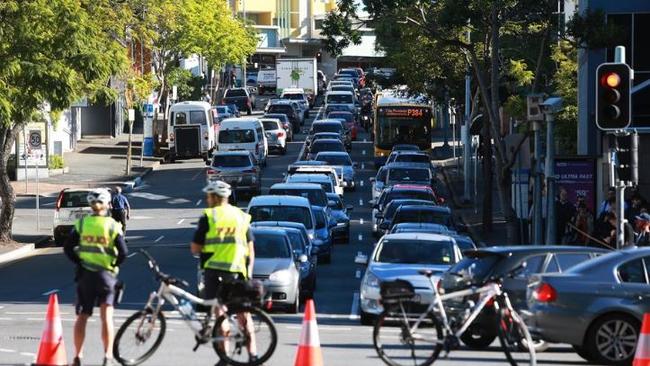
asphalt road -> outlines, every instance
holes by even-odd
[[[382,365],[372,346],[372,328],[359,325],[358,312],[359,282],[364,269],[354,264],[354,257],[358,252],[369,253],[374,242],[370,230],[370,208],[367,203],[371,196],[368,178],[376,174],[371,164],[372,145],[362,140],[368,135],[361,133],[359,142],[353,142],[352,159],[359,163],[356,192],[345,192],[344,202],[353,206],[350,244],[335,245],[331,265],[318,265],[318,286],[315,296],[321,345],[326,365],[344,365],[367,366]],[[194,286],[196,282],[196,261],[189,253],[189,242],[204,203],[201,189],[205,182],[203,161],[191,160],[165,165],[148,176],[144,185],[128,195],[134,209],[127,231],[130,249],[145,248],[157,259],[163,271],[187,280]],[[58,291],[68,358],[72,359],[72,327],[74,320],[74,296],[73,267],[57,247],[27,259],[0,267],[0,365],[20,365],[33,363],[42,329],[48,293]],[[194,338],[177,314],[170,313],[167,334],[160,349],[145,365],[214,365],[218,359],[211,347],[202,347],[193,353]],[[120,325],[133,311],[142,307],[149,293],[158,288],[143,259],[135,254],[121,267],[120,278],[127,283],[123,303],[116,311],[116,326]],[[268,366],[292,365],[300,333],[302,316],[273,313],[279,333],[279,345]],[[448,358],[439,360],[436,365],[506,365],[505,359],[495,343],[491,349],[481,352],[462,350],[452,352]],[[302,143],[292,142],[285,156],[271,156],[263,174],[263,182],[266,189],[272,184],[281,180],[288,164],[296,160]],[[539,365],[586,365],[568,346],[556,346],[539,356]],[[101,363],[102,355],[99,320],[95,317],[90,321],[86,341],[85,364],[93,365]],[[30,202],[21,202],[21,207],[28,209]],[[295,140],[302,140],[305,135],[297,135]],[[240,202],[241,208],[248,202]]]

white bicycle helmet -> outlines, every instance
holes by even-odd
[[[108,205],[111,200],[111,196],[108,190],[106,189],[96,189],[88,193],[87,198],[88,203],[92,205],[95,202],[99,202],[105,205]]]
[[[219,181],[210,182],[204,189],[203,187],[203,192],[211,194],[215,194],[221,197],[226,198],[230,196],[232,191],[231,192],[231,187],[228,183],[218,180]]]

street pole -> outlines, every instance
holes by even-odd
[[[28,189],[28,159],[27,142],[25,129],[23,126],[23,142],[24,148],[23,155],[24,161],[25,181],[25,192],[27,195]]]
[[[542,215],[543,214],[542,207],[542,203],[541,156],[541,138],[540,131],[541,127],[540,122],[536,121],[533,124],[535,149],[534,153],[535,157],[534,180],[533,227],[533,245],[541,245],[543,241],[542,228],[543,228]]]
[[[39,165],[40,155],[37,155],[37,158],[35,162],[36,172],[36,197],[35,195],[36,203],[36,224],[37,232],[40,231],[40,199],[39,194],[40,196],[39,183]]]
[[[470,88],[471,78],[470,70],[468,66],[465,78],[465,97],[464,124],[465,132],[463,146],[464,184],[464,195],[463,200],[468,203],[471,199],[471,165],[471,140],[470,129],[471,125],[470,116],[471,92]],[[469,37],[469,30],[468,32],[468,39]]]
[[[562,243],[555,243],[557,229],[555,216],[556,216],[555,193],[555,179],[554,168],[555,162],[554,121],[554,113],[546,113],[547,132],[546,155],[546,165],[545,169],[547,194],[546,196],[547,202],[547,220],[546,245],[560,244]]]
[[[456,156],[456,141],[455,126],[456,118],[455,109],[449,107],[450,125],[452,132],[452,148],[453,158],[457,163]]]

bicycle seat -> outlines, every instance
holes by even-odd
[[[431,277],[435,272],[433,270],[427,269],[420,269],[422,270],[418,270],[418,273],[427,277]]]

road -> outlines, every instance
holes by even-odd
[[[345,202],[354,206],[350,243],[337,245],[334,249],[331,265],[318,265],[318,287],[315,297],[321,344],[326,365],[376,366],[381,364],[372,346],[372,327],[360,326],[357,313],[359,284],[364,269],[354,264],[354,257],[358,252],[369,253],[374,242],[370,232],[370,208],[367,203],[371,196],[368,178],[375,175],[371,162],[372,144],[363,141],[365,134],[360,134],[360,141],[353,143],[352,159],[359,163],[356,192],[345,192]],[[205,182],[203,161],[191,160],[164,165],[146,178],[146,183],[128,195],[134,210],[129,224],[127,237],[130,250],[146,248],[158,261],[162,270],[196,285],[196,261],[189,253],[189,242],[204,203],[201,189]],[[38,255],[0,267],[0,365],[20,365],[33,363],[42,329],[48,294],[56,290],[59,295],[68,358],[73,356],[72,337],[75,285],[73,281],[73,267],[58,248],[51,248]],[[202,347],[193,353],[193,336],[177,314],[170,313],[167,334],[160,349],[145,365],[178,365],[184,363],[194,365],[214,365],[218,360],[211,347]],[[149,293],[158,287],[140,255],[133,255],[121,268],[120,275],[127,287],[123,302],[116,311],[117,327],[135,310],[142,306]],[[279,333],[279,345],[268,366],[292,365],[300,333],[302,316],[273,313]],[[451,352],[449,358],[438,361],[435,365],[507,365],[496,344],[490,349],[482,352],[463,350]],[[281,180],[288,164],[295,161],[301,148],[304,135],[296,135],[297,142],[290,143],[286,156],[271,156],[263,174],[264,189]],[[586,365],[568,346],[558,344],[539,356],[539,365]],[[99,320],[95,317],[90,320],[86,341],[85,364],[100,364],[102,357]],[[24,199],[19,206],[27,210],[31,203]],[[50,213],[44,213],[43,220],[51,226],[50,218]],[[248,202],[240,202],[241,208]]]

